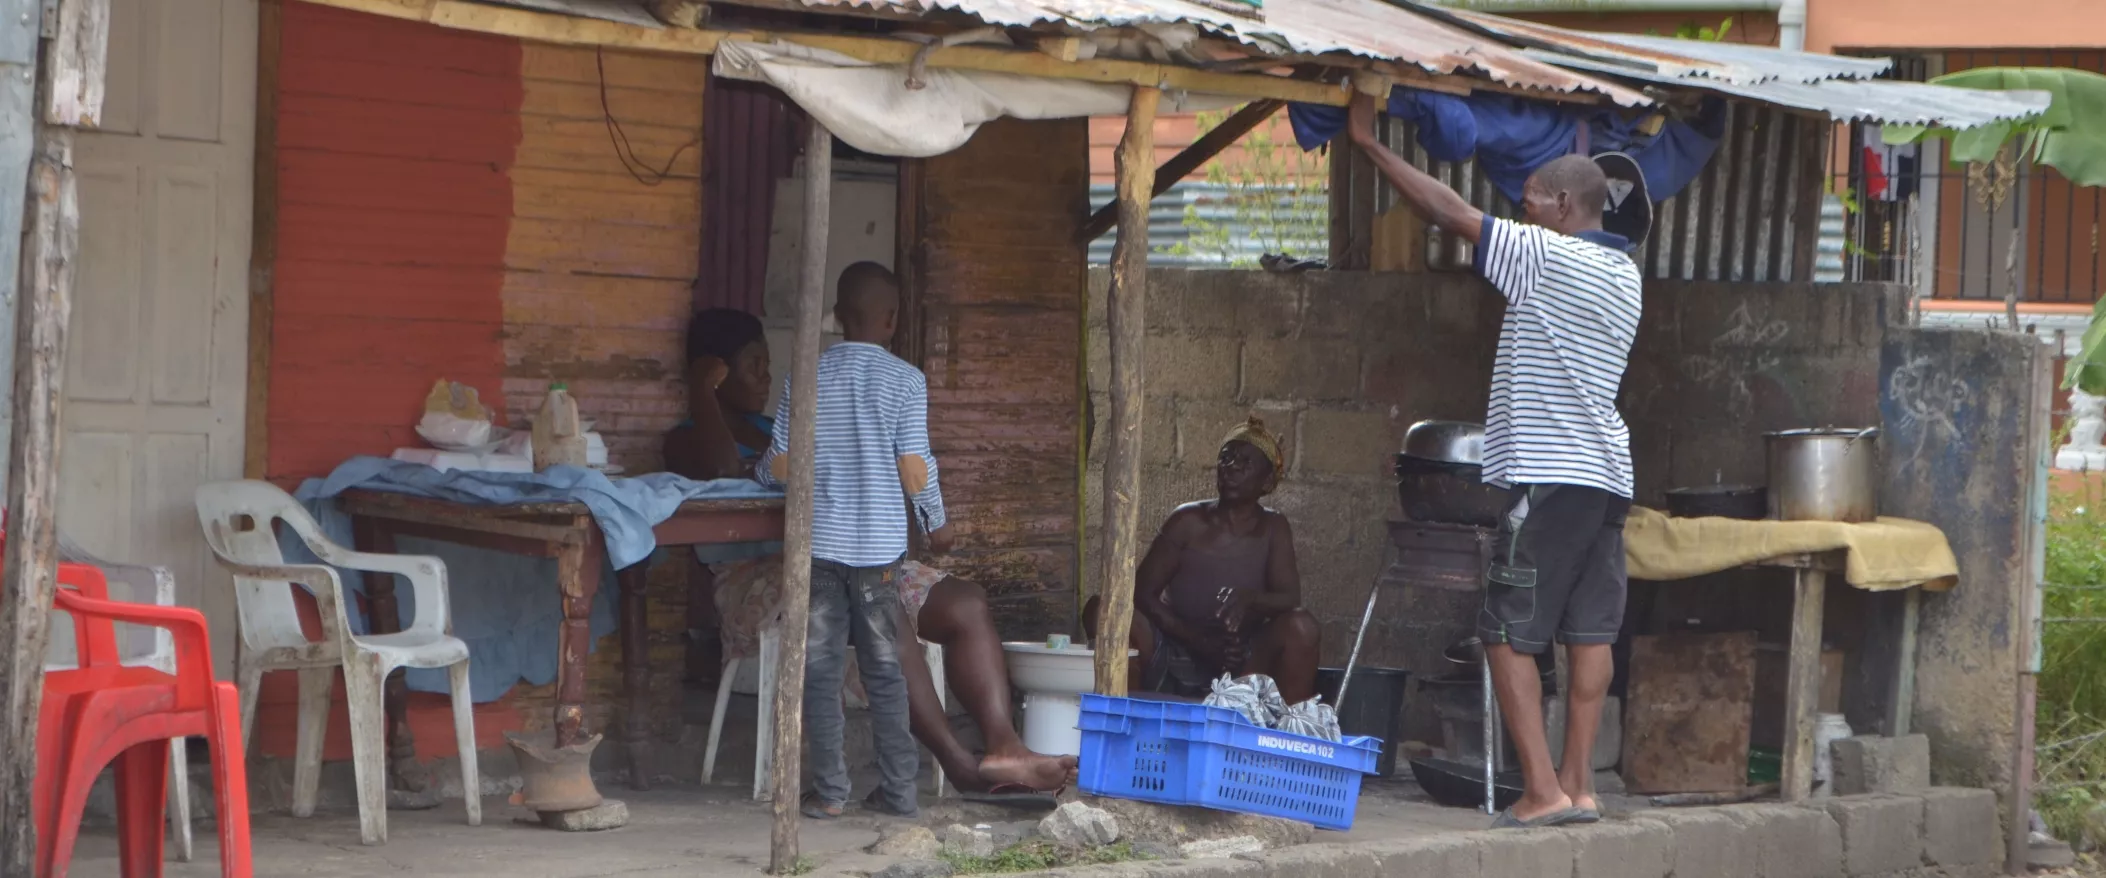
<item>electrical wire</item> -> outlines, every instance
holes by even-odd
[[[670,171],[685,151],[700,145],[700,136],[695,137],[673,151],[662,167],[654,169],[637,155],[624,130],[611,111],[604,60],[604,48],[595,48],[599,95],[604,120],[612,145],[625,170],[642,185],[653,187],[660,185],[671,176]]]

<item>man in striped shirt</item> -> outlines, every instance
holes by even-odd
[[[926,376],[886,350],[898,323],[899,289],[893,273],[873,262],[848,266],[838,283],[835,316],[844,329],[844,339],[818,358],[813,489],[812,565],[804,711],[815,785],[800,808],[805,815],[826,820],[840,816],[851,791],[844,752],[845,734],[841,697],[848,643],[853,640],[862,682],[870,703],[882,783],[865,801],[866,808],[901,816],[917,815],[918,748],[910,733],[908,695],[900,662],[899,637],[912,636],[899,595],[899,565],[908,547],[907,507],[911,505],[935,552],[948,552],[951,540],[927,430]],[[769,446],[755,469],[759,482],[779,489],[787,475],[792,385],[785,379]]]
[[[1507,302],[1492,381],[1483,460],[1486,481],[1511,488],[1511,506],[1496,541],[1478,628],[1525,778],[1526,794],[1495,823],[1495,827],[1526,827],[1597,821],[1601,815],[1592,787],[1591,753],[1612,670],[1611,646],[1621,625],[1627,585],[1622,530],[1633,490],[1629,434],[1615,404],[1641,312],[1641,276],[1626,252],[1631,242],[1601,229],[1609,182],[1594,159],[1565,155],[1536,170],[1524,185],[1524,224],[1486,216],[1450,189],[1389,151],[1375,138],[1373,100],[1358,94],[1351,107],[1351,136],[1400,194],[1430,221],[1476,245],[1474,265]],[[1536,656],[1547,651],[1553,638],[1567,645],[1571,679],[1562,771],[1553,764],[1546,737]]]

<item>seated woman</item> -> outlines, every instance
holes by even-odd
[[[901,643],[913,734],[939,760],[952,784],[964,792],[1052,791],[1072,781],[1076,758],[1040,755],[1024,748],[1010,715],[1011,697],[1005,657],[983,588],[908,559],[901,567],[903,607],[918,637]],[[700,311],[689,326],[689,378],[691,419],[668,433],[664,452],[669,470],[696,479],[750,477],[751,467],[771,438],[773,419],[764,413],[771,386],[768,350],[760,322],[750,314],[728,308]],[[780,543],[760,547],[713,547],[698,556],[715,572],[715,599],[726,657],[758,655],[759,630],[778,613],[781,576]],[[955,738],[921,653],[920,640],[943,645],[948,685],[982,732],[988,752],[978,757]]]
[[[1313,615],[1299,608],[1300,589],[1292,533],[1286,518],[1258,502],[1277,486],[1284,460],[1279,442],[1255,417],[1231,431],[1221,444],[1216,473],[1218,499],[1184,504],[1171,513],[1137,569],[1131,646],[1141,652],[1131,667],[1130,689],[1186,697],[1203,696],[1219,675],[1263,674],[1273,678],[1287,704],[1294,704],[1315,696],[1319,655],[1319,628]],[[1084,609],[1085,624],[1094,643],[1101,602],[1093,596]]]

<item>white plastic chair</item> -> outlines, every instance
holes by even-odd
[[[175,581],[167,568],[111,563],[96,557],[61,534],[57,537],[60,560],[94,566],[104,573],[112,600],[161,606],[175,606]],[[170,739],[171,786],[168,806],[176,859],[183,862],[192,861],[194,852],[190,810],[190,790],[186,738]],[[150,667],[173,675],[177,671],[172,636],[169,630],[121,624],[116,626],[120,659],[125,666]],[[47,671],[74,670],[79,666],[70,613],[55,612],[49,615],[51,630],[45,665]]]
[[[759,655],[755,658],[758,677],[756,748],[753,796],[757,801],[772,797],[770,785],[773,751],[774,707],[779,649],[779,628],[771,623],[760,631]],[[719,681],[708,736],[701,782],[706,785],[712,782],[722,729],[734,683],[744,658],[734,657],[726,660]],[[948,705],[942,645],[920,641],[940,705]],[[935,797],[942,798],[944,794],[945,775],[940,763],[934,767]]]
[[[360,553],[332,543],[297,500],[265,481],[210,482],[196,493],[200,523],[219,562],[233,573],[244,648],[238,671],[244,740],[249,740],[262,674],[275,670],[299,671],[299,707],[292,810],[295,816],[311,817],[316,805],[324,735],[331,699],[331,671],[341,667],[345,681],[363,842],[372,846],[386,842],[386,763],[384,679],[397,668],[448,668],[468,824],[481,825],[481,804],[466,643],[452,636],[446,568],[438,557]],[[336,569],[393,573],[410,582],[417,615],[396,634],[352,635],[344,609],[345,594]],[[302,631],[291,589],[295,583],[308,587],[320,610],[322,638],[311,642]],[[287,564],[281,553],[273,524],[287,525],[325,565]]]

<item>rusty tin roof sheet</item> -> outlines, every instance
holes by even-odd
[[[2045,111],[2053,96],[2036,91],[1989,91],[1899,81],[1834,79],[1815,82],[1778,80],[1749,84],[1649,72],[1598,61],[1527,49],[1527,54],[1549,63],[1678,87],[1694,87],[1780,106],[1826,114],[1833,120],[1935,125],[1955,129],[1967,129],[1996,122],[2030,117]]]

